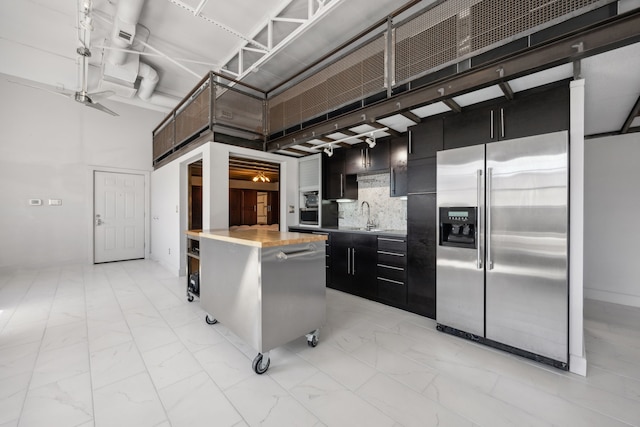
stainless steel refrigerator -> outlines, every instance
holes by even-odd
[[[436,282],[437,288],[436,320],[439,330],[463,336],[565,369],[568,369],[568,132],[553,133],[437,152],[437,175],[438,235]]]

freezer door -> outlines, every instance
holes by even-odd
[[[486,188],[487,194],[486,241],[486,338],[562,362],[568,361],[568,274],[567,241],[568,219],[568,138],[567,131],[493,143],[486,145],[487,167]]]
[[[477,248],[465,248],[437,245],[436,282],[436,321],[441,324],[480,336],[484,336],[484,272],[483,268],[484,236],[482,223],[484,216],[484,145],[481,145],[437,152],[437,207],[478,207]],[[440,242],[440,217],[438,208],[437,229],[437,242]]]

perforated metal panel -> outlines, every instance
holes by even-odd
[[[596,7],[601,6],[616,0],[449,0],[440,3],[417,16],[394,28],[393,51],[388,53],[394,75],[388,77],[392,85],[397,85],[414,79],[446,65],[453,64],[480,52],[494,48],[513,38],[562,21]],[[269,133],[279,132],[373,94],[385,90],[385,37],[381,36],[351,53],[273,98],[269,100]]]
[[[260,135],[263,133],[262,113],[263,107],[263,100],[254,97],[232,88],[226,88],[220,85],[215,85],[215,99],[213,117],[213,123],[250,131]]]
[[[532,0],[522,1],[484,0],[471,7],[471,40],[472,50],[478,50],[515,35],[544,24],[562,16],[597,2],[597,0]]]
[[[404,81],[440,65],[453,60],[460,56],[458,49],[459,40],[464,44],[466,34],[464,34],[465,28],[461,28],[463,34],[458,35],[458,15],[462,14],[464,19],[468,16],[470,7],[480,0],[451,0],[440,4],[400,26],[396,30],[395,58],[396,58],[395,70],[397,83]]]
[[[205,128],[209,125],[209,110],[211,85],[207,85],[199,94],[176,115],[176,141],[183,141]]]
[[[384,90],[384,56],[385,44],[384,37],[381,36],[368,43],[275,97],[269,100],[269,117],[270,133],[277,132],[341,107],[347,104]]]
[[[450,0],[442,3],[396,28],[395,77],[396,82],[400,83],[478,51],[501,43],[517,35],[552,22],[593,4],[605,4],[602,0],[474,0]]]

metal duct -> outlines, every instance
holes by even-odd
[[[141,79],[137,94],[141,98],[145,100],[149,100],[156,86],[159,81],[159,77],[157,71],[147,64],[141,61],[139,64],[139,75]]]
[[[113,49],[109,51],[104,69],[103,80],[108,82],[112,85],[120,83],[130,91],[134,86],[137,79],[141,78],[137,92],[138,97],[151,103],[155,99],[152,95],[159,81],[159,77],[157,71],[147,64],[139,60],[139,56],[125,51],[132,48],[136,34],[136,29],[145,0],[120,0],[117,6],[111,38],[111,45],[122,50]],[[127,93],[127,90],[120,91],[116,89],[116,93],[122,96]],[[166,104],[165,100],[162,100],[160,105]]]
[[[122,49],[127,49],[131,47],[136,31],[136,27],[144,4],[144,0],[121,0],[118,2],[111,40],[113,46]],[[123,65],[126,60],[128,53],[123,51],[111,50],[108,56],[108,61],[115,65]]]

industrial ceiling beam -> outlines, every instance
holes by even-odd
[[[639,96],[635,103],[624,124],[620,131],[621,134],[627,133],[629,130],[632,123],[635,119],[635,118],[639,116],[640,112],[640,98]]]
[[[401,115],[417,124],[421,123],[422,120],[423,119],[418,116],[410,111],[405,111],[400,113]]]
[[[444,98],[446,99],[442,99],[442,102],[450,108],[453,112],[460,113],[462,112],[462,107],[453,100],[454,99],[448,98]]]
[[[205,15],[201,12],[205,5],[207,1],[203,1],[195,8],[194,8],[180,0],[168,0],[169,2],[186,10],[193,14],[193,15],[201,18],[208,22],[241,39],[247,43],[255,46],[260,48],[265,52],[269,51],[269,48],[251,38],[246,36],[239,32],[226,25],[219,22]]]
[[[506,82],[501,82],[498,84],[504,95],[506,99],[511,100],[515,99],[514,98],[514,92],[509,83],[505,81]]]
[[[258,43],[251,39],[244,38],[246,44],[241,47],[223,62],[226,68],[222,68],[220,72],[227,73],[234,76],[237,80],[241,80],[248,74],[272,57],[318,21],[330,10],[334,8],[340,3],[347,0],[325,0],[318,3],[315,9],[310,1],[307,10],[307,17],[294,19],[284,16],[288,8],[294,0],[284,1],[279,11],[262,25],[256,33],[256,35],[266,30],[267,34],[267,46]],[[245,67],[242,55],[250,43],[264,50],[263,55],[258,58],[252,63]],[[288,35],[274,45],[274,27],[280,22],[298,25]],[[237,70],[232,70],[229,65],[234,63],[237,59]],[[168,0],[174,2],[180,0]]]
[[[487,64],[447,78],[442,79],[425,86],[404,92],[380,102],[267,142],[267,151],[275,151],[332,133],[339,129],[351,128],[363,124],[370,124],[379,118],[401,113],[407,110],[445,100],[437,89],[447,86],[447,98],[466,93],[559,65],[568,63],[640,41],[640,9],[566,37]],[[573,46],[582,42],[585,49],[578,54]],[[496,66],[503,67],[503,78],[496,73]]]

